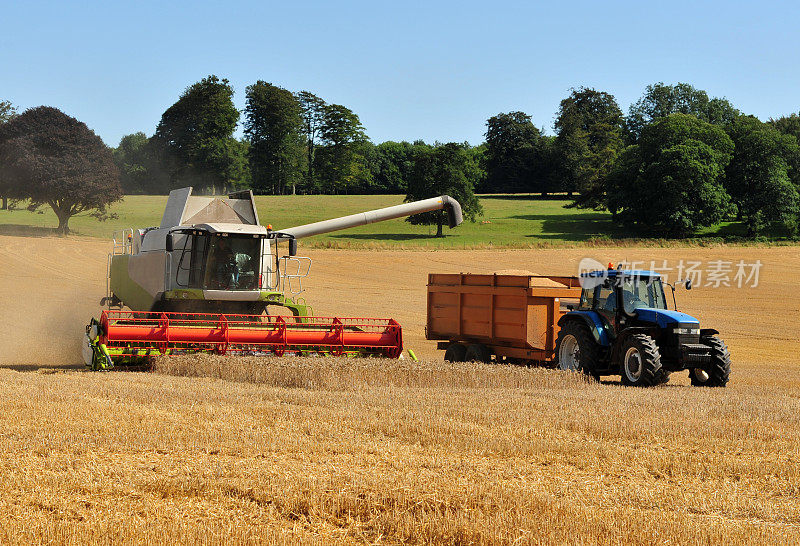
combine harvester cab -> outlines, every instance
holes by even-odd
[[[152,355],[204,352],[223,354],[320,354],[399,357],[402,351],[402,329],[394,319],[313,316],[312,309],[302,297],[302,280],[310,274],[311,258],[297,256],[297,239],[434,210],[447,210],[450,228],[462,223],[460,204],[448,195],[280,230],[260,224],[252,192],[238,192],[225,197],[193,197],[191,187],[171,191],[160,227],[128,229],[114,235],[114,246],[108,262],[107,296],[100,302],[108,308],[85,328],[84,360],[91,369],[108,369],[120,364],[140,364]],[[283,306],[291,315],[266,315],[268,306]]]

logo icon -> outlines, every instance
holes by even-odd
[[[592,258],[586,257],[580,260],[578,270],[579,282],[582,288],[587,289],[593,288],[604,283],[608,275],[606,267],[600,262]],[[592,275],[583,275],[594,272]]]

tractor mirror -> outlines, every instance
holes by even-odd
[[[297,240],[293,238],[289,240],[289,256],[295,256],[297,253]]]
[[[692,280],[690,279],[686,279],[685,284],[685,286],[687,290],[691,290],[692,288]]]
[[[165,247],[167,252],[172,252],[174,247],[173,234],[169,232],[166,236],[166,238]]]

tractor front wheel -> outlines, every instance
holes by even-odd
[[[690,370],[690,378],[692,386],[719,387],[725,387],[729,380],[731,368],[730,354],[726,345],[723,341],[715,336],[710,336],[701,339],[701,342],[711,348],[711,358],[710,362],[702,367]]]
[[[648,387],[658,385],[666,381],[668,375],[662,367],[659,350],[653,338],[645,334],[632,334],[625,341],[620,352],[621,361],[620,366],[621,378],[623,385]]]

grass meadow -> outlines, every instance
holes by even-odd
[[[567,208],[569,201],[559,196],[547,199],[529,195],[484,195],[480,198],[485,214],[474,223],[466,222],[454,230],[445,229],[445,238],[435,238],[436,226],[414,226],[401,219],[352,228],[346,231],[316,236],[303,242],[304,246],[320,248],[370,248],[375,247],[428,248],[520,248],[556,246],[569,246],[587,241],[596,244],[612,243],[634,236],[612,224],[610,213]],[[334,196],[298,195],[294,196],[260,196],[256,198],[261,223],[279,229],[398,204],[404,200],[402,195],[340,195]],[[160,224],[167,196],[147,196],[131,195],[109,209],[118,217],[102,222],[88,215],[74,216],[69,225],[75,235],[109,238],[114,230],[130,227],[146,227]],[[0,211],[0,234],[15,235],[49,235],[57,224],[57,219],[48,207],[44,207],[34,214],[22,208],[10,211]],[[730,239],[744,236],[744,229],[738,222],[728,222],[697,234],[701,237]],[[664,240],[654,244],[667,244]]]

